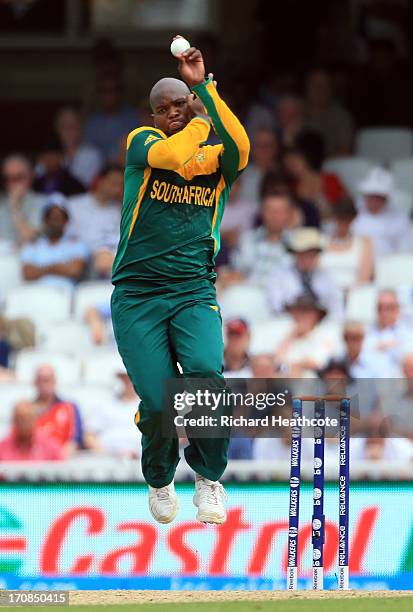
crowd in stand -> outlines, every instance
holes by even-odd
[[[329,73],[319,68],[308,73],[303,97],[289,91],[281,93],[274,104],[251,103],[244,120],[251,139],[251,162],[235,184],[222,221],[222,247],[217,259],[217,287],[220,300],[234,287],[250,287],[259,291],[266,301],[272,321],[285,320],[284,332],[272,343],[270,333],[265,350],[253,350],[254,322],[241,316],[224,317],[225,349],[225,372],[229,377],[256,378],[345,378],[349,382],[364,379],[400,378],[406,383],[398,401],[405,408],[388,425],[387,438],[378,434],[384,411],[373,392],[362,438],[355,451],[358,458],[413,460],[413,427],[408,422],[413,406],[413,322],[410,299],[413,288],[413,273],[408,295],[382,286],[377,293],[375,322],[347,316],[347,304],[352,290],[375,283],[378,262],[390,254],[413,253],[412,222],[405,206],[399,206],[400,197],[413,200],[413,194],[402,194],[389,169],[373,164],[353,191],[337,174],[326,170],[326,159],[353,155],[356,128],[350,111],[335,97]],[[95,109],[84,117],[75,107],[61,108],[54,119],[54,137],[44,143],[33,161],[22,152],[12,152],[0,163],[4,190],[0,200],[0,254],[19,253],[22,281],[71,291],[86,279],[108,282],[119,236],[126,135],[147,119],[122,101],[122,85],[116,72],[108,70],[99,76]],[[40,366],[33,381],[37,396],[23,399],[15,405],[8,435],[0,443],[0,460],[66,459],[84,451],[125,456],[139,456],[139,434],[132,421],[139,401],[124,370],[117,373],[121,389],[95,414],[85,419],[80,407],[60,395],[52,363]],[[230,444],[230,458],[283,459],[289,444],[284,439],[237,439]],[[109,302],[90,304],[83,315],[93,346],[113,347]],[[0,380],[19,383],[13,368],[16,351],[31,342],[15,343],[9,332],[13,322],[2,316],[0,320]],[[396,445],[391,442],[391,433],[406,437]]]

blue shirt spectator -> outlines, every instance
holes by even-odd
[[[28,244],[21,250],[21,258],[23,278],[27,281],[36,281],[56,287],[72,288],[82,275],[86,266],[87,254],[87,248],[82,242],[68,239],[64,235],[69,216],[65,203],[65,198],[60,194],[53,194],[49,199],[43,212],[44,234],[33,243]]]

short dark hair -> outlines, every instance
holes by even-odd
[[[272,195],[276,195],[278,196],[285,195],[291,198],[293,193],[292,182],[290,178],[285,173],[273,171],[268,171],[263,177],[261,181],[259,193],[261,201],[265,198]]]
[[[357,211],[353,201],[350,197],[346,196],[336,202],[332,208],[332,217],[336,219],[353,220],[357,215]]]
[[[300,133],[297,138],[295,145],[292,150],[302,155],[312,170],[320,171],[325,157],[325,149],[324,140],[320,132],[307,130]]]

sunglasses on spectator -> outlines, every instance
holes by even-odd
[[[392,303],[379,303],[377,307],[379,311],[382,310],[391,310],[396,309],[398,308],[398,304]]]
[[[28,178],[28,175],[25,173],[18,173],[14,174],[3,174],[3,178],[4,182],[8,183],[15,182],[19,182]]]
[[[349,333],[351,334],[345,334],[344,336],[344,340],[347,341],[356,341],[361,340],[364,338],[364,334],[352,333],[354,334]]]

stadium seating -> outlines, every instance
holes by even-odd
[[[390,169],[393,174],[396,185],[400,188],[408,192],[413,193],[413,157],[409,157],[402,159],[398,159],[394,161],[390,164]]]
[[[30,400],[34,398],[35,390],[33,386],[29,384],[7,383],[2,383],[0,386],[0,426],[4,426],[8,429],[15,404],[19,401],[28,399]]]
[[[20,260],[18,255],[10,253],[11,254],[0,254],[0,277],[1,281],[0,290],[0,304],[4,301],[10,290],[20,285],[22,281],[20,267]]]
[[[74,402],[78,407],[86,425],[88,420],[95,412],[100,410],[105,403],[113,398],[113,390],[103,385],[89,384],[90,385],[63,386],[59,388],[59,393],[63,398]]]
[[[120,371],[125,371],[125,368],[121,359],[116,349],[115,348],[111,350],[107,349],[97,349],[83,357],[83,382],[86,384],[104,384],[112,387],[116,386],[116,374]]]
[[[384,128],[365,128],[358,131],[356,138],[356,154],[380,164],[387,164],[396,159],[406,157],[413,155],[413,132],[410,128],[389,127]]]
[[[52,365],[55,370],[57,379],[58,385],[70,385],[79,383],[81,376],[81,365],[80,360],[63,352],[51,351],[39,349],[24,349],[17,354],[15,366],[17,381],[24,383],[32,383],[36,371],[39,366],[45,364]]]
[[[89,329],[85,324],[71,318],[70,320],[50,326],[39,334],[39,339],[38,346],[43,349],[55,351],[64,351],[65,353],[80,354],[93,350],[94,346]]]
[[[413,193],[403,190],[395,189],[392,196],[391,201],[392,205],[396,208],[406,213],[409,218],[412,212],[413,206]]]
[[[341,158],[331,158],[326,160],[323,165],[323,171],[336,174],[340,179],[347,190],[353,197],[356,197],[358,193],[359,184],[374,166],[374,164],[369,160],[361,157],[353,156],[355,157]]]
[[[255,286],[249,285],[245,283],[232,286],[225,290],[219,296],[219,300],[222,316],[224,321],[233,318],[242,318],[251,323],[265,320],[271,317],[270,309],[265,291]]]
[[[28,283],[10,290],[7,294],[5,304],[5,315],[11,318],[22,317],[29,317],[35,324],[37,329],[41,330],[46,328],[52,324],[63,321],[69,318],[71,306],[71,292],[67,290],[55,288],[36,283]]]
[[[88,307],[97,307],[103,304],[109,303],[111,294],[113,290],[113,287],[111,283],[107,281],[92,281],[86,282],[80,284],[75,291],[74,298],[74,316],[78,319],[83,319],[85,312]]]
[[[266,320],[253,323],[251,330],[251,334],[250,355],[256,355],[262,353],[269,353],[274,352],[275,348],[282,340],[288,332],[292,323],[291,318],[287,315],[280,315]]]
[[[404,284],[413,288],[413,254],[409,253],[399,253],[380,257],[376,263],[376,282],[379,287],[396,289]]]
[[[375,284],[352,288],[348,295],[346,307],[346,318],[349,320],[360,321],[369,324],[374,322],[376,315],[376,308],[377,288]]]

